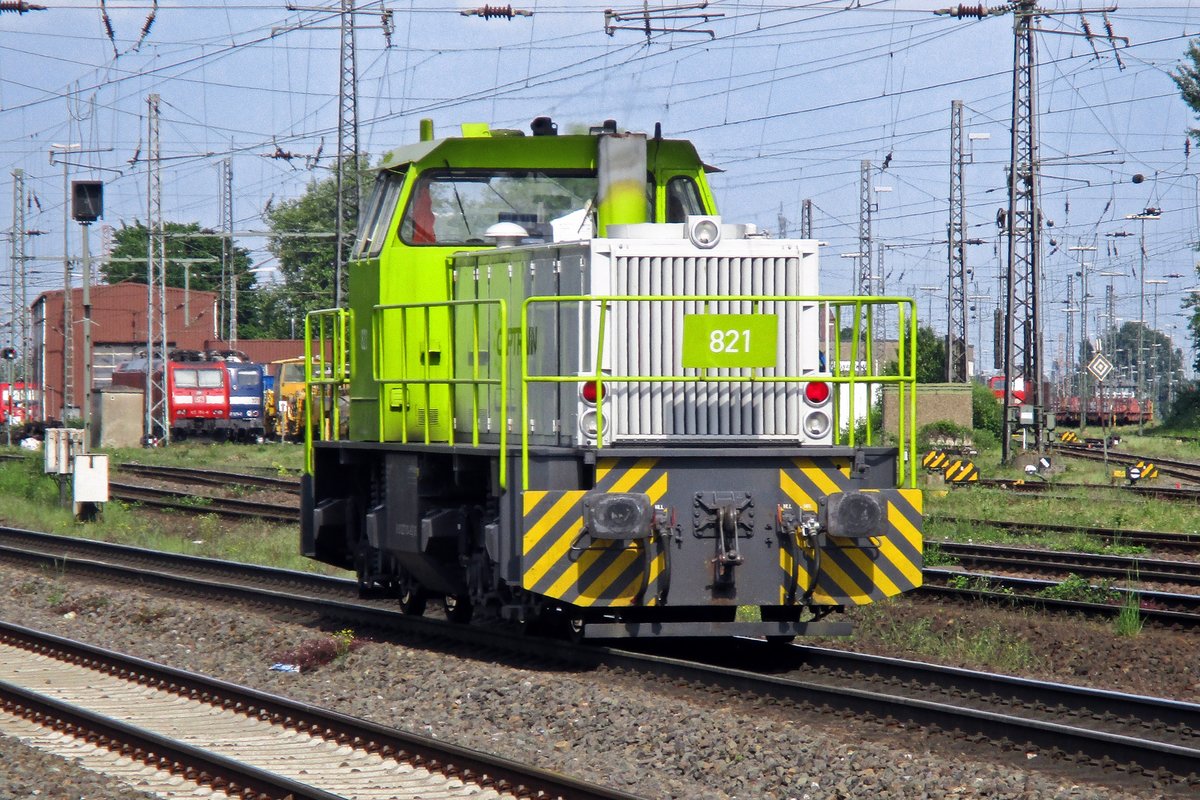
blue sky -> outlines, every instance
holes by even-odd
[[[950,2],[711,2],[712,19],[673,23],[714,32],[604,33],[604,4],[530,1],[514,5],[535,13],[512,21],[461,16],[482,2],[359,2],[359,113],[363,148],[374,157],[415,137],[420,117],[432,117],[441,133],[469,120],[525,129],[534,116],[549,114],[564,127],[615,118],[623,128],[649,131],[660,121],[667,136],[692,138],[708,162],[724,170],[712,179],[726,218],[778,231],[780,213],[797,233],[802,199],[813,200],[815,235],[824,242],[825,291],[850,292],[855,264],[839,254],[857,251],[859,161],[889,165],[872,179],[880,187],[873,233],[884,246],[888,293],[917,294],[936,327],[944,326],[944,301],[919,287],[945,285],[950,102],[964,100],[967,131],[991,136],[975,142],[966,180],[970,234],[986,241],[968,253],[986,340],[1000,267],[994,215],[1005,199],[1013,41],[1011,15],[966,22],[930,13]],[[146,97],[161,94],[164,213],[172,221],[218,225],[218,162],[233,158],[236,227],[261,230],[264,205],[300,194],[308,180],[327,176],[336,139],[337,15],[288,10],[282,2],[162,0],[143,38],[150,0],[45,0],[48,11],[0,17],[0,222],[6,230],[12,222],[10,172],[21,167],[39,200],[28,225],[48,232],[30,245],[36,255],[62,254],[62,169],[48,163],[51,143],[79,143],[92,152],[76,159],[108,170],[75,169],[73,177],[106,180],[106,223],[115,226],[146,217]],[[1168,77],[1200,29],[1200,4],[1179,0],[1142,0],[1108,15],[1114,34],[1130,38],[1118,51],[1078,36],[1038,34],[1039,96],[1045,214],[1054,223],[1046,249],[1044,293],[1047,356],[1058,358],[1065,324],[1066,275],[1079,267],[1072,245],[1098,245],[1093,272],[1112,271],[1120,319],[1138,319],[1138,240],[1105,234],[1140,231],[1123,217],[1155,205],[1163,218],[1146,224],[1147,278],[1160,279],[1159,327],[1182,343],[1186,328],[1178,304],[1183,290],[1197,285],[1195,244],[1200,238],[1200,150],[1185,157],[1185,131],[1196,123]],[[30,285],[38,291],[61,286],[61,264],[34,262]],[[1073,13],[1044,18],[1042,28],[1080,33],[1082,17]],[[1093,277],[1089,328],[1096,331],[1107,278]],[[276,150],[325,155],[316,167],[264,157]],[[270,266],[262,240],[246,239],[258,263]],[[380,13],[392,11],[391,48],[386,46]],[[1079,9],[1078,2],[1044,0],[1050,10]],[[1085,17],[1094,33],[1105,31],[1102,14]],[[107,36],[100,6],[107,8],[116,41]]]

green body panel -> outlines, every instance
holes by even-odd
[[[388,312],[378,345],[372,341],[376,305],[444,302],[452,297],[447,259],[452,253],[481,248],[459,245],[406,244],[399,234],[399,226],[412,199],[419,175],[427,171],[490,169],[571,170],[596,174],[598,136],[587,135],[527,137],[506,135],[437,139],[396,149],[385,156],[380,171],[407,175],[394,208],[384,211],[390,219],[379,255],[348,264],[349,298],[353,321],[347,344],[352,351],[350,390],[351,399],[349,437],[361,441],[449,441],[453,425],[449,387],[409,386],[406,391],[376,380],[376,376],[439,379],[451,377],[449,314],[445,308],[411,313],[402,327],[400,314]],[[651,139],[647,141],[647,168],[654,180],[654,222],[667,219],[667,181],[676,176],[694,180],[705,213],[717,213],[702,162],[690,141]]]

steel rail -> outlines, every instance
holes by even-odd
[[[926,542],[935,545],[941,554],[953,557],[964,567],[1003,567],[1048,572],[1068,572],[1092,577],[1125,579],[1138,582],[1165,582],[1200,586],[1200,563],[1111,555],[1094,554],[944,541]]]
[[[168,466],[147,465],[133,462],[116,465],[116,471],[166,480],[182,480],[226,487],[231,485],[280,490],[298,494],[300,490],[299,479],[247,474],[208,469]]]
[[[218,792],[227,792],[257,800],[344,800],[340,796],[176,740],[111,717],[40,694],[0,680],[0,709],[73,737],[84,737],[106,749],[127,752],[131,758],[181,776],[195,776],[196,780]]]
[[[167,690],[175,694],[197,697],[211,705],[222,705],[249,716],[302,731],[309,731],[324,739],[352,745],[357,749],[396,755],[398,759],[468,782],[497,788],[524,797],[571,800],[640,800],[635,795],[585,782],[503,758],[276,695],[6,622],[0,622],[0,640],[59,660],[72,661],[131,680]],[[337,796],[299,784],[293,784],[292,791],[303,790],[297,797],[336,800]],[[163,737],[158,737],[164,747],[172,744]]]
[[[1200,463],[1132,454],[1121,451],[1115,452],[1110,450],[1107,455],[1098,450],[1061,444],[1053,444],[1052,449],[1065,455],[1092,461],[1109,461],[1119,465],[1131,465],[1141,461],[1150,462],[1158,466],[1161,473],[1175,476],[1190,481],[1200,482]]]
[[[131,503],[138,503],[148,506],[183,511],[194,514],[216,514],[222,516],[262,519],[282,523],[295,523],[299,521],[299,506],[284,506],[240,499],[218,497],[138,485],[109,482],[109,498]]]
[[[1141,530],[1127,530],[1112,528],[1079,526],[1023,521],[1005,521],[940,514],[932,514],[926,517],[926,522],[941,522],[964,525],[975,525],[1015,531],[1019,534],[1023,532],[1046,532],[1091,535],[1106,542],[1191,551],[1200,550],[1200,534],[1190,533],[1177,533]]]
[[[986,487],[1061,499],[1077,500],[1078,498],[1067,495],[1056,494],[1056,490],[1078,491],[1099,490],[1110,492],[1121,492],[1148,498],[1187,502],[1200,502],[1200,489],[1141,485],[1126,485],[1067,483],[1044,481],[1031,481],[1023,479],[989,478],[983,478],[969,484],[951,484],[951,488],[963,488]]]
[[[1041,593],[1060,586],[1061,582],[926,567],[923,573],[926,582],[913,593],[920,595],[949,597],[955,599],[981,599],[1016,606],[1028,606],[1048,610],[1083,613],[1094,616],[1116,617],[1122,610],[1124,601],[1131,599],[1136,602],[1139,615],[1144,621],[1167,627],[1200,627],[1200,595],[1194,595],[1104,587],[1089,587],[1109,592],[1113,599],[1113,603],[1059,599]],[[952,581],[965,579],[972,585],[962,587],[950,585]]]
[[[423,640],[452,641],[466,646],[493,649],[584,667],[618,667],[726,691],[746,691],[760,696],[785,698],[803,707],[846,711],[881,720],[908,719],[923,725],[1001,741],[1023,743],[1057,754],[1082,753],[1100,764],[1117,763],[1137,764],[1144,769],[1194,778],[1200,770],[1200,750],[1054,723],[881,692],[871,692],[778,677],[614,649],[522,637],[490,627],[456,625],[349,602],[315,599],[296,594],[256,590],[231,584],[169,575],[144,575],[140,571],[76,559],[69,567],[105,576],[127,585],[132,578],[178,590],[211,593],[244,602],[265,603],[350,621],[359,626],[386,629]],[[0,555],[41,563],[54,560],[50,555],[0,549]],[[712,647],[704,648],[710,658],[739,649]],[[1056,600],[1043,603],[1078,609],[1087,605]]]

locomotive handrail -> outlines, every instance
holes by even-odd
[[[472,299],[422,303],[380,304],[373,306],[372,329],[372,379],[377,383],[378,399],[378,441],[384,442],[385,412],[385,389],[387,384],[399,384],[406,397],[408,386],[447,386],[450,393],[450,408],[457,408],[457,386],[471,385],[472,420],[471,425],[471,445],[477,447],[480,443],[479,416],[481,389],[488,386],[498,387],[500,396],[499,421],[499,487],[507,489],[508,369],[506,335],[508,328],[507,302],[501,299]],[[423,378],[408,377],[408,360],[406,356],[399,359],[400,376],[391,376],[384,373],[383,318],[387,312],[398,311],[400,315],[399,353],[408,354],[409,312],[420,312],[427,352],[430,332],[429,314],[431,310],[439,308],[451,309],[448,351],[448,364],[455,364],[456,323],[459,315],[452,310],[462,307],[471,309],[471,378],[430,377],[430,358],[421,358]],[[498,378],[480,377],[480,311],[483,306],[497,306],[500,336]],[[408,443],[409,402],[402,402],[401,443]],[[424,444],[432,443],[430,415],[426,412],[423,424]],[[450,444],[456,441],[456,424],[449,424]]]
[[[305,390],[304,394],[305,412],[305,470],[308,475],[313,473],[313,414],[314,398],[319,394],[321,399],[319,417],[322,434],[326,434],[327,426],[325,403],[332,398],[330,413],[333,436],[337,436],[340,429],[340,409],[334,388],[340,389],[348,383],[351,369],[352,352],[348,351],[346,333],[351,312],[340,307],[310,311],[305,318]],[[317,351],[320,356],[320,374],[315,376],[313,371],[314,359],[314,322],[316,327]]]
[[[752,295],[563,295],[527,297],[522,304],[520,331],[529,330],[531,308],[536,305],[559,305],[567,303],[599,304],[598,330],[593,379],[599,397],[603,397],[603,383],[807,383],[817,381],[849,385],[849,415],[853,422],[855,387],[860,384],[896,384],[898,388],[898,436],[902,456],[897,467],[897,485],[915,488],[916,418],[916,308],[914,299],[898,297]],[[840,367],[840,338],[836,331],[831,340],[836,352],[826,354],[826,359],[835,359],[835,366],[826,373],[802,376],[761,375],[761,371],[780,367],[739,367],[750,371],[751,375],[606,375],[602,371],[606,325],[609,305],[617,302],[627,303],[638,302],[744,302],[757,303],[810,303],[839,311],[847,305],[853,309],[854,326],[850,357],[852,367],[844,376]],[[895,305],[898,309],[899,331],[897,375],[876,374],[870,358],[873,354],[869,336],[866,343],[867,375],[858,375],[859,328],[865,308],[870,323],[873,306]],[[521,348],[521,438],[522,486],[529,488],[529,386],[533,383],[579,383],[581,375],[530,375],[528,348]],[[604,414],[603,403],[598,402],[596,448],[603,448]],[[834,402],[834,437],[841,437],[836,417],[840,403]],[[910,306],[908,342],[905,338],[905,305]],[[848,432],[848,444],[854,446],[856,434],[852,423]],[[872,438],[868,411],[866,427],[868,445]],[[708,368],[690,368],[706,372]]]

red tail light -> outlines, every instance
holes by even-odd
[[[595,404],[599,398],[603,398],[605,390],[594,381],[590,381],[582,384],[580,394],[585,401],[589,403]]]
[[[805,385],[805,394],[806,398],[810,403],[819,404],[826,402],[829,398],[830,394],[830,388],[828,384],[821,382],[810,382]]]

